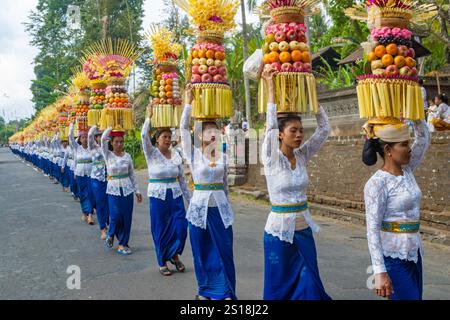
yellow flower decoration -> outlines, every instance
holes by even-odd
[[[145,33],[145,36],[150,43],[153,49],[153,53],[155,62],[159,62],[166,61],[169,59],[177,60],[182,50],[182,46],[178,43],[174,43],[174,36],[172,32],[168,30],[164,27],[160,27],[156,25],[152,25],[149,31]]]

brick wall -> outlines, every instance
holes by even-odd
[[[365,166],[360,159],[364,141],[361,136],[339,137],[331,137],[316,156],[308,164],[309,181],[308,195],[311,202],[358,211],[364,211],[363,196],[363,189],[366,182],[377,169],[382,165],[382,161],[378,161],[377,165],[372,167]],[[432,142],[424,161],[417,170],[415,176],[423,194],[421,203],[423,215],[434,222],[441,221],[450,231],[450,133],[434,133],[432,137]],[[247,187],[251,189],[266,189],[265,177],[260,173],[261,165],[250,165],[248,171]]]

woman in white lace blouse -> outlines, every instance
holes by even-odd
[[[419,232],[420,209],[421,191],[414,178],[414,172],[421,162],[429,146],[430,136],[425,121],[417,121],[413,122],[415,141],[411,149],[409,144],[410,134],[407,125],[393,119],[392,124],[377,124],[370,120],[365,126],[368,137],[365,144],[363,154],[363,162],[367,165],[374,165],[377,161],[377,153],[383,158],[384,164],[367,182],[364,189],[364,194],[366,210],[367,236],[375,279],[375,286],[377,294],[383,297],[389,297],[394,300],[418,300],[422,298],[422,263],[423,249]]]
[[[94,225],[93,212],[93,207],[89,195],[89,179],[92,168],[92,159],[87,143],[87,132],[79,131],[79,140],[80,144],[74,139],[74,126],[72,122],[69,129],[69,142],[73,152],[75,161],[75,175],[77,182],[78,192],[82,213],[81,221],[87,221],[89,225]]]
[[[134,200],[133,196],[135,193],[139,204],[142,202],[142,196],[139,191],[137,180],[134,173],[134,168],[133,161],[130,155],[124,151],[124,131],[112,131],[112,128],[108,128],[103,134],[101,140],[101,147],[104,159],[105,159],[108,176],[107,190],[110,219],[106,242],[106,247],[113,248],[114,237],[117,237],[119,243],[117,252],[124,255],[128,255],[132,253],[129,247],[129,242],[131,229]],[[108,138],[111,134],[111,152],[108,142]]]
[[[330,299],[323,286],[318,269],[316,249],[312,231],[318,232],[319,228],[313,220],[309,212],[306,193],[308,178],[306,167],[308,162],[317,152],[327,139],[330,129],[325,111],[320,107],[320,112],[316,115],[318,127],[312,137],[302,145],[303,139],[303,129],[300,117],[295,115],[287,115],[277,119],[277,114],[274,96],[274,84],[273,77],[276,71],[270,68],[263,71],[263,78],[268,82],[269,96],[266,118],[266,135],[263,143],[262,156],[272,210],[266,223],[264,237],[264,259],[265,263],[264,292],[264,300],[326,300]]]
[[[179,258],[183,253],[187,236],[188,223],[186,219],[186,213],[183,200],[183,196],[189,203],[190,195],[184,177],[181,154],[171,147],[172,132],[169,128],[157,130],[154,136],[151,140],[149,136],[151,122],[152,112],[152,106],[148,106],[149,114],[142,128],[141,134],[143,150],[147,161],[149,178],[148,189],[148,193],[150,209],[151,232],[155,244],[156,254],[161,274],[168,277],[172,274],[167,265],[168,260],[174,265],[179,272],[185,272],[185,267]]]
[[[106,240],[107,231],[107,227],[109,223],[109,217],[108,200],[106,192],[107,186],[106,165],[100,145],[102,132],[98,131],[97,126],[92,126],[88,134],[88,147],[91,153],[93,163],[92,164],[92,169],[90,177],[91,188],[93,196],[95,199],[96,212],[100,230],[101,231],[100,238],[102,240]]]
[[[197,299],[236,299],[236,283],[235,268],[233,258],[233,235],[232,226],[234,215],[227,198],[228,193],[226,156],[216,149],[220,134],[217,124],[213,122],[203,122],[200,130],[193,134],[200,135],[201,148],[193,146],[189,126],[192,109],[192,104],[186,104],[182,115],[180,128],[183,154],[190,167],[195,187],[186,216],[189,223],[190,239],[193,253],[195,270],[198,286],[198,294]],[[188,84],[187,91],[187,99],[188,103],[192,102],[192,87]]]

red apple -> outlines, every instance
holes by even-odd
[[[166,104],[167,100],[163,98],[161,99],[160,100],[160,104]]]
[[[407,66],[405,66],[401,68],[400,71],[400,75],[407,76],[410,74],[411,70],[411,68]]]
[[[395,65],[391,65],[386,68],[386,75],[398,75],[399,71],[397,66]]]
[[[409,48],[408,51],[407,56],[413,58],[415,57],[415,50],[413,48]]]
[[[275,39],[277,42],[281,42],[285,40],[286,40],[286,34],[284,32],[280,31],[275,34]]]
[[[167,100],[167,104],[173,105],[174,103],[174,99],[170,98],[168,99]]]
[[[222,67],[218,68],[218,73],[223,76],[225,76],[227,74],[227,70],[225,66],[220,66]]]
[[[281,64],[279,62],[275,62],[271,64],[271,67],[277,70],[277,71],[281,71]]]
[[[292,64],[287,62],[288,63],[283,63],[281,67],[281,70],[284,72],[289,72],[291,70],[292,66]]]
[[[408,75],[412,77],[416,77],[418,73],[417,69],[418,68],[415,67],[411,68],[411,69]]]
[[[406,57],[408,53],[409,49],[408,47],[404,45],[400,45],[398,48],[398,55],[400,55]]]
[[[291,30],[287,32],[286,35],[287,39],[290,41],[291,41],[295,40],[297,36],[296,31],[292,30]]]
[[[195,74],[199,74],[199,66],[195,65],[192,67],[192,73]]]
[[[212,76],[209,74],[203,74],[201,78],[202,82],[204,83],[208,83],[212,82]]]
[[[213,76],[215,76],[218,72],[218,68],[214,66],[210,66],[208,70],[208,73]]]
[[[303,63],[299,61],[295,62],[294,61],[293,67],[296,71],[301,72],[303,71],[304,67]]]
[[[191,79],[191,83],[200,83],[201,81],[201,76],[198,74],[193,74]]]
[[[213,82],[217,83],[221,83],[224,82],[223,79],[222,75],[218,74],[213,77]]]
[[[199,74],[206,74],[208,71],[208,66],[205,65],[201,65],[199,68]]]
[[[305,72],[311,73],[312,71],[312,67],[310,63],[304,63],[303,66],[304,73]]]

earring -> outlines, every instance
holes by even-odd
[[[390,158],[392,156],[390,152],[389,154]]]

